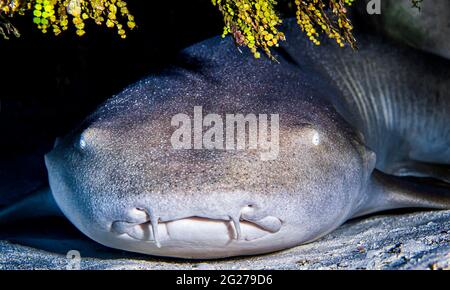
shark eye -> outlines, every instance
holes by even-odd
[[[86,148],[87,144],[84,136],[82,135],[84,134],[81,134],[78,142],[78,147],[82,150],[84,150]]]
[[[313,125],[309,123],[300,123],[296,126],[298,126],[300,133],[299,138],[299,142],[306,145],[310,145],[311,144],[317,146],[321,144],[322,142],[322,134],[316,129],[315,129]]]
[[[108,135],[106,133],[100,129],[91,127],[90,127],[86,129],[79,135],[77,142],[75,140],[74,145],[78,150],[83,151],[90,150],[95,148],[99,148],[101,146],[106,146],[107,142],[104,142],[108,140],[104,137]]]
[[[317,145],[319,145],[321,142],[319,133],[316,130],[312,135],[311,142],[312,140],[312,144]]]

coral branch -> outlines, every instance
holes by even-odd
[[[133,29],[136,25],[133,16],[129,13],[126,2],[122,0],[0,0],[0,16],[4,19],[18,14],[23,15],[30,11],[33,15],[33,21],[42,32],[46,33],[51,29],[55,35],[59,35],[62,31],[67,30],[71,23],[76,29],[76,34],[80,36],[85,35],[85,21],[92,20],[99,25],[104,25],[110,28],[116,28],[118,33],[122,38],[126,38],[126,28]]]
[[[285,35],[276,28],[282,23],[275,10],[276,1],[272,0],[212,0],[213,5],[217,6],[224,18],[225,26],[223,35],[232,34],[237,45],[242,46],[248,46],[256,58],[260,57],[259,49],[272,59],[274,59],[270,49],[273,46],[278,46],[279,41],[285,40]],[[347,17],[347,11],[346,6],[350,6],[355,0],[329,0],[326,4],[324,0],[295,0],[296,14],[297,21],[300,27],[307,35],[312,42],[319,45],[319,32],[324,33],[335,40],[340,46],[344,46],[346,42],[354,48],[356,47],[356,42],[352,34],[352,25],[350,21]]]

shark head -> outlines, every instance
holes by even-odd
[[[211,71],[200,74],[182,70],[170,74],[151,77],[127,89],[104,104],[76,130],[59,140],[52,151],[46,155],[50,185],[56,202],[71,222],[90,238],[109,247],[153,255],[189,258],[214,258],[265,253],[287,248],[317,239],[334,229],[351,216],[373,168],[373,154],[365,148],[347,124],[314,86],[305,81],[310,77],[297,69],[266,62],[251,63],[252,74],[248,74],[248,66],[241,65],[241,59],[236,59],[236,66],[216,66],[210,62]],[[278,81],[271,76],[278,75]]]
[[[278,155],[269,160],[261,158],[264,148],[249,148],[249,143],[242,149],[190,148],[175,148],[170,140],[177,129],[172,122],[177,110],[168,107],[174,104],[149,106],[149,113],[136,119],[128,116],[113,118],[102,116],[89,121],[86,126],[59,140],[46,158],[50,184],[55,200],[64,213],[83,233],[106,246],[153,255],[189,258],[211,258],[272,252],[313,240],[335,228],[351,215],[355,197],[363,190],[370,168],[359,143],[334,119],[335,115],[317,110],[313,104],[306,102],[279,113],[278,137],[271,136],[272,140],[278,138]],[[309,113],[300,118],[295,117],[296,109]],[[188,108],[183,108],[182,112],[189,116]],[[247,122],[247,133],[252,128]],[[226,114],[214,113],[225,118]],[[276,131],[274,124],[271,130]]]

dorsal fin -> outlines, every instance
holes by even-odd
[[[440,181],[433,181],[422,178],[414,177],[403,177],[388,175],[377,170],[373,171],[371,178],[369,190],[369,197],[355,213],[352,217],[356,217],[380,211],[401,208],[418,208],[441,209],[450,209],[450,184]]]
[[[56,216],[62,216],[62,213],[59,209],[52,195],[51,191],[49,187],[44,187],[27,196],[21,200],[13,204],[0,209],[0,224],[3,224],[16,221],[33,218],[39,217]]]

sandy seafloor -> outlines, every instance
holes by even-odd
[[[158,258],[115,250],[104,247],[86,238],[63,219],[51,219],[5,226],[0,229],[0,269],[65,269],[75,264],[65,256],[69,250],[77,250],[80,254],[80,269],[450,269],[450,211],[424,211],[408,213],[379,215],[348,222],[330,234],[315,242],[279,252],[265,255],[208,261],[191,261],[163,258]]]

